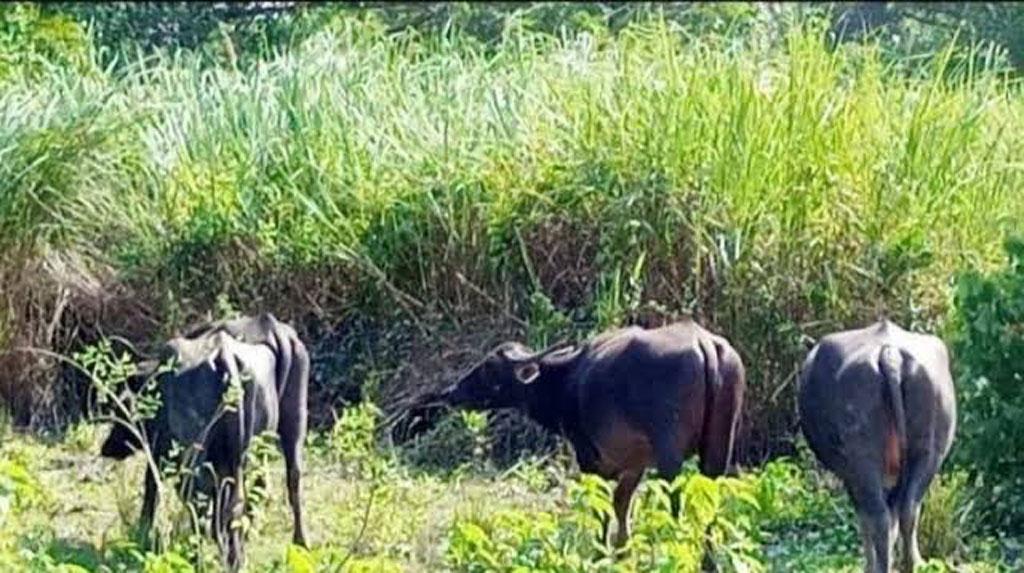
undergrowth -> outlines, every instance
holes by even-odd
[[[330,433],[315,434],[305,481],[307,517],[313,542],[309,551],[286,544],[291,521],[284,494],[282,463],[275,447],[250,460],[249,471],[264,471],[268,477],[266,493],[249,501],[256,505],[247,543],[251,571],[697,571],[704,558],[714,561],[721,571],[802,571],[853,572],[861,568],[856,522],[840,486],[805,459],[773,461],[762,467],[745,470],[739,478],[712,480],[699,475],[690,463],[673,485],[649,478],[641,488],[632,508],[633,535],[626,549],[618,554],[601,539],[602,521],[611,515],[611,483],[556,468],[569,467],[566,459],[522,463],[517,471],[499,472],[487,467],[469,468],[446,477],[425,474],[400,462],[401,453],[380,444],[372,427],[351,419]],[[214,547],[187,529],[179,529],[159,548],[132,538],[141,490],[141,463],[118,467],[94,457],[102,432],[93,432],[94,444],[84,452],[75,444],[10,435],[0,447],[0,564],[7,569],[39,572],[118,571],[176,572],[217,571]],[[1014,545],[965,533],[956,520],[965,507],[964,481],[953,474],[933,487],[926,502],[921,534],[929,571],[1012,572]],[[684,495],[679,521],[670,516],[668,497],[673,488]],[[331,452],[366,452],[338,462]],[[179,513],[181,505],[171,505],[160,512]]]

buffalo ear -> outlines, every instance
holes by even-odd
[[[518,381],[524,384],[529,384],[535,381],[540,376],[540,368],[537,362],[531,361],[520,365],[516,365],[514,369],[514,373]]]

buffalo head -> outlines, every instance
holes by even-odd
[[[558,344],[539,352],[534,352],[519,343],[508,342],[499,346],[458,381],[441,392],[436,398],[452,406],[477,410],[483,410],[515,407],[522,404],[526,399],[529,386],[538,380],[542,373],[542,360],[556,354],[561,354],[573,345],[565,343]]]
[[[129,427],[122,418],[128,413],[125,412],[114,412],[119,419],[112,426],[111,430],[101,446],[100,456],[117,460],[122,460],[142,449],[142,444],[139,439],[138,429],[134,427]],[[160,363],[154,360],[147,360],[137,364],[135,373],[130,376],[127,381],[127,387],[119,396],[119,403],[129,405],[135,395],[143,391],[147,383],[151,378],[159,373]]]

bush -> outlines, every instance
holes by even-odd
[[[39,79],[48,68],[57,68],[84,74],[92,69],[92,44],[83,26],[66,15],[45,13],[35,4],[25,3],[13,3],[0,8],[0,85],[12,77]]]
[[[328,459],[344,465],[348,476],[368,476],[373,474],[380,462],[376,439],[377,423],[380,411],[375,405],[368,401],[346,408],[327,436]]]
[[[972,512],[973,503],[965,472],[947,470],[936,477],[928,490],[923,506],[919,523],[919,542],[922,555],[927,558],[937,558],[947,560],[964,555],[964,541],[973,533],[972,528],[975,522]]]
[[[362,558],[344,554],[332,548],[326,548],[309,550],[293,545],[288,548],[282,569],[287,573],[316,573],[320,571],[331,571],[339,573],[398,573],[402,570],[396,563],[384,557]]]
[[[984,516],[981,522],[1010,533],[1024,533],[1024,442],[1024,351],[1024,239],[1014,238],[1005,242],[1009,261],[1005,268],[991,273],[969,272],[960,279],[956,293],[956,335],[954,347],[959,371],[958,386],[960,413],[956,461],[975,479],[975,484],[983,493],[975,498]]]
[[[603,521],[613,519],[610,483],[591,475],[584,475],[570,487],[570,508],[566,513],[505,511],[480,519],[466,518],[455,521],[450,534],[446,560],[455,571],[466,572],[490,571],[501,572],[534,571],[560,572],[583,571],[699,571],[705,557],[716,563],[720,571],[763,571],[764,567],[758,544],[758,528],[764,516],[755,493],[759,487],[755,478],[711,480],[689,467],[672,485],[650,479],[639,492],[633,510],[632,533],[623,553],[618,555],[600,540]],[[669,495],[673,491],[681,492],[683,502],[678,521],[671,516]]]

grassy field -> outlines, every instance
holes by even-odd
[[[251,471],[266,471],[269,488],[258,498],[248,545],[249,571],[328,571],[644,571],[656,564],[667,570],[692,571],[700,561],[682,551],[689,535],[700,532],[701,512],[709,511],[721,523],[730,523],[716,543],[716,559],[724,571],[801,571],[852,572],[862,570],[855,519],[838,485],[805,462],[778,461],[747,471],[730,488],[701,490],[691,466],[681,480],[687,499],[681,524],[672,526],[658,488],[647,484],[634,508],[634,554],[613,559],[594,543],[601,529],[587,512],[609,502],[608,492],[578,477],[562,452],[526,460],[501,471],[468,451],[464,463],[449,472],[429,472],[409,462],[409,452],[372,447],[372,436],[355,430],[359,425],[342,424],[332,433],[312,435],[304,489],[312,552],[289,554],[290,518],[284,494],[282,463],[276,452],[255,458]],[[190,536],[187,514],[173,493],[164,498],[159,525],[166,553],[149,555],[131,540],[141,497],[142,459],[120,465],[95,456],[104,428],[81,424],[60,441],[8,434],[3,441],[0,481],[3,506],[0,553],[4,565],[19,570],[72,572],[71,564],[89,571],[192,571],[186,557],[201,570],[218,570],[211,542]],[[931,558],[927,571],[996,572],[1020,568],[1021,543],[966,535],[961,522],[968,501],[949,474],[934,487],[927,502],[922,525],[922,551]]]

